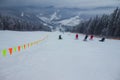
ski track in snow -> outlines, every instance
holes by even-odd
[[[7,57],[2,57],[4,56],[0,55],[0,80],[120,80],[120,41],[118,40],[110,40],[108,39],[104,42],[98,42],[99,38],[96,38],[92,41],[89,40],[85,42],[83,40],[84,36],[80,34],[79,35],[79,40],[75,40],[75,34],[71,33],[66,33],[64,34],[57,32],[50,32],[52,33],[46,32],[24,32],[0,31],[0,50],[11,47],[17,46],[26,43],[34,41],[42,38],[46,35],[49,35],[48,39],[45,40],[39,44],[34,46],[19,53],[13,53],[13,56],[9,56],[7,53]],[[63,40],[58,40],[58,34],[62,34]]]

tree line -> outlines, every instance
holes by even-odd
[[[101,36],[112,37],[120,38],[120,8],[116,8],[113,13],[112,13],[109,15],[104,14],[101,16],[97,16],[93,18],[88,19],[90,20],[84,21],[83,21],[78,25],[73,28],[72,32],[77,32],[87,34],[92,34]]]
[[[32,21],[28,20],[23,19],[25,18],[21,18],[14,16],[5,16],[1,14],[0,15],[0,30],[9,30],[22,31],[50,31],[51,29],[47,26],[46,26],[41,23],[37,21],[36,21],[32,20],[34,21],[30,20]]]

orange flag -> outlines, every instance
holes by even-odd
[[[22,47],[18,46],[18,52],[20,52],[20,48]]]
[[[10,55],[12,55],[13,51],[12,47],[11,49],[10,47],[9,50]]]
[[[24,49],[26,49],[26,45],[24,43]]]
[[[28,42],[28,44],[28,49],[30,46]]]

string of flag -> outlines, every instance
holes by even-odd
[[[48,39],[48,35],[43,38],[44,39],[37,40],[33,42],[28,43],[21,45],[15,46],[17,47],[12,47],[5,49],[2,50],[2,52],[1,50],[2,56],[6,57],[8,53],[11,57],[13,54],[13,53],[17,52],[21,52],[21,51],[31,47],[38,44],[42,41],[44,41],[47,37]]]

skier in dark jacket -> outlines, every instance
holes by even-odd
[[[60,34],[59,36],[59,40],[63,39],[62,38]]]
[[[105,37],[104,37],[100,40],[98,41],[103,42],[105,41]]]
[[[86,35],[84,39],[84,41],[87,41],[88,35]]]

